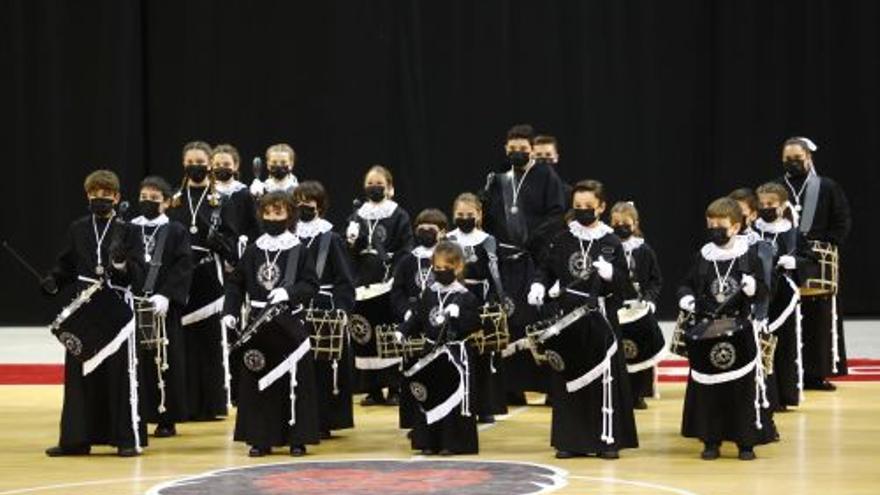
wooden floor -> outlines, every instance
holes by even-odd
[[[620,460],[613,462],[590,458],[556,461],[548,444],[550,409],[536,404],[514,409],[511,415],[480,432],[481,455],[459,458],[522,461],[555,466],[568,472],[568,485],[555,493],[651,494],[660,493],[734,495],[761,494],[880,494],[880,383],[844,383],[836,393],[810,393],[802,409],[777,416],[782,442],[757,449],[759,459],[751,463],[735,460],[735,446],[725,445],[722,459],[711,463],[699,460],[700,444],[679,437],[683,384],[662,384],[662,399],[651,401],[648,411],[637,411],[641,449],[624,451]],[[61,399],[61,386],[1,386],[0,391],[0,494],[142,494],[153,485],[185,476],[233,466],[292,461],[290,457],[280,454],[254,461],[248,458],[244,446],[230,442],[232,421],[181,425],[179,438],[152,440],[146,455],[133,459],[119,459],[104,447],[89,457],[49,459],[42,452],[56,441]],[[396,428],[396,408],[356,408],[358,427],[311,449],[305,461],[384,458],[412,459],[404,434]]]

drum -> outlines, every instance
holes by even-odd
[[[292,311],[287,304],[283,303],[267,307],[255,318],[243,333],[241,339],[233,345],[233,349],[241,349],[241,357],[245,369],[252,373],[262,376],[276,369],[304,344],[308,342],[309,336],[305,323],[301,316],[301,306]]]
[[[427,339],[423,337],[405,337],[400,331],[398,324],[391,324],[387,325],[379,325],[375,328],[377,347],[377,353],[379,358],[391,359],[398,358],[414,358],[423,356],[427,342]]]
[[[829,242],[813,240],[809,242],[812,249],[818,258],[818,262],[817,273],[806,276],[805,288],[836,294],[838,290],[839,272],[839,254],[837,246]]]
[[[306,310],[304,319],[310,333],[311,345],[315,359],[332,361],[341,359],[343,352],[345,340],[345,330],[348,324],[347,314],[341,309],[325,310],[311,307]]]
[[[762,362],[766,374],[771,376],[774,372],[775,353],[778,342],[778,336],[771,333],[761,332],[759,340]]]
[[[129,305],[119,293],[97,281],[79,293],[75,299],[63,309],[50,326],[51,333],[61,342],[72,357],[83,363],[83,371],[86,375],[93,370],[105,359],[117,351],[135,329],[134,313]]]
[[[440,346],[418,360],[411,366],[403,372],[405,380],[404,385],[406,391],[411,394],[425,415],[427,424],[432,424],[444,418],[464,401],[465,395],[464,373],[459,350],[454,344]]]
[[[135,303],[135,309],[138,347],[145,350],[155,350],[160,346],[167,346],[168,342],[167,336],[165,330],[165,317],[157,315],[154,310],[154,306],[152,302],[145,298],[136,298]]]
[[[588,385],[606,371],[610,365],[610,361],[617,350],[617,342],[610,324],[600,311],[582,306],[561,317],[555,322],[532,337],[537,351],[554,372],[559,373],[565,381],[567,392],[575,392]]]
[[[471,338],[478,353],[484,354],[503,351],[509,343],[510,337],[506,310],[500,305],[493,305],[487,304],[482,307],[480,315],[481,325],[480,330],[474,333]]]
[[[717,319],[706,319],[686,330],[684,338],[687,346],[689,363],[692,371],[702,375],[731,376],[726,374],[742,370],[744,374],[750,370],[750,366],[754,364],[758,352],[752,325],[748,320],[735,318],[719,318]]]
[[[628,371],[634,373],[654,366],[664,353],[665,347],[665,341],[660,327],[648,305],[642,301],[631,301],[618,310],[618,318],[622,335],[622,344]]]
[[[685,338],[685,330],[694,325],[694,314],[684,311],[680,311],[675,324],[670,342],[669,352],[684,358],[687,358],[688,354]]]

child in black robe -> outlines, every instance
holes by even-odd
[[[740,460],[755,459],[754,447],[774,440],[775,434],[766,397],[760,353],[748,363],[737,357],[737,348],[730,342],[718,341],[708,354],[712,364],[718,373],[698,372],[692,368],[688,378],[682,422],[682,436],[700,439],[704,444],[702,458],[706,460],[718,459],[723,440],[737,443]],[[704,245],[678,291],[680,308],[695,315],[698,322],[726,317],[743,322],[748,339],[754,338],[756,348],[758,327],[753,320],[754,303],[766,297],[767,287],[757,251],[749,246],[747,239],[737,236],[743,221],[742,210],[732,198],[720,198],[708,206],[706,213],[709,241]],[[688,352],[692,367],[695,359],[701,358],[689,347]],[[738,352],[749,354],[745,347]]]
[[[280,321],[288,323],[280,328],[270,326],[262,331],[275,334],[253,336],[251,347],[243,347],[239,380],[238,405],[234,439],[249,444],[251,458],[271,454],[272,447],[289,446],[291,456],[303,456],[306,452],[306,445],[319,443],[318,400],[316,391],[314,361],[305,324],[302,320],[303,308],[317,293],[318,281],[311,253],[289,229],[294,226],[296,214],[291,195],[279,191],[262,195],[259,208],[264,234],[248,247],[226,284],[223,324],[228,328],[236,325],[241,305],[247,296],[252,320],[258,318],[261,311],[276,308],[281,309]],[[271,358],[274,352],[281,354],[282,361],[276,365]]]
[[[463,283],[477,297],[481,308],[491,304],[494,308],[504,310],[505,297],[498,264],[497,245],[496,239],[482,229],[483,210],[482,203],[477,196],[471,193],[461,193],[453,203],[453,212],[456,229],[450,232],[447,237],[461,247],[465,256],[465,277]],[[505,395],[505,386],[503,370],[504,363],[500,352],[488,350],[475,356],[475,401],[472,408],[477,415],[478,423],[493,423],[495,415],[506,414],[508,410]],[[497,331],[492,322],[483,322],[484,333]]]
[[[422,294],[415,308],[407,313],[407,319],[401,327],[404,337],[426,337],[426,355],[404,369],[406,392],[413,396],[422,412],[419,416],[411,435],[411,447],[425,455],[477,454],[479,450],[476,422],[469,409],[473,399],[473,375],[474,349],[465,341],[479,325],[478,301],[461,282],[464,270],[463,254],[459,246],[446,240],[437,244],[432,256],[432,269],[434,280]],[[448,373],[426,376],[415,372],[432,359],[452,360],[454,367],[447,366]],[[436,395],[447,389],[453,390],[448,397],[438,397],[443,401],[438,403]],[[451,379],[458,387],[443,382]]]
[[[294,191],[294,198],[299,214],[296,231],[301,243],[307,247],[315,261],[315,270],[319,280],[320,289],[310,303],[310,307],[320,310],[341,310],[348,314],[355,308],[355,292],[345,241],[333,229],[333,225],[324,218],[328,203],[327,193],[321,183],[314,181],[304,181]],[[319,400],[319,419],[322,438],[329,438],[332,431],[354,427],[352,395],[354,357],[349,338],[343,338],[341,359],[337,360],[316,359],[315,363],[317,392]]]
[[[46,450],[49,457],[89,454],[93,445],[110,445],[116,447],[120,457],[136,456],[147,443],[145,424],[139,419],[135,341],[136,337],[133,331],[123,344],[88,374],[84,374],[84,363],[65,352],[65,378],[59,444]],[[74,221],[69,228],[66,241],[54,267],[40,284],[44,294],[57,295],[60,289],[74,284],[80,292],[99,279],[109,286],[102,289],[116,291],[121,299],[130,296],[129,290],[143,283],[144,271],[144,253],[138,229],[118,218],[114,209],[120,200],[118,177],[112,171],[98,170],[88,175],[84,185],[89,204],[90,214]]]
[[[566,359],[557,353],[558,359],[548,356],[548,363],[556,372],[552,374],[551,404],[553,409],[551,444],[557,450],[556,458],[566,458],[595,454],[604,459],[618,459],[620,449],[638,447],[637,433],[622,347],[616,326],[617,312],[630,282],[626,261],[620,241],[600,218],[607,205],[603,185],[596,181],[588,180],[577,183],[573,188],[572,201],[573,209],[569,215],[568,231],[558,234],[547,247],[545,256],[528,294],[529,305],[543,306],[546,294],[559,299],[556,304],[563,314],[569,314],[580,308],[587,307],[587,313],[572,324],[568,332],[579,332],[585,344],[582,348],[569,350],[572,354]],[[575,361],[587,363],[590,369],[577,379],[569,380],[561,373],[565,367],[576,366]],[[558,289],[546,290],[558,281]]]
[[[192,274],[192,258],[188,235],[184,226],[169,220],[165,213],[171,198],[171,189],[161,177],[148,177],[142,181],[140,188],[139,216],[131,221],[139,228],[144,247],[146,270],[144,286],[139,288],[139,296],[149,299],[157,319],[164,320],[164,335],[153,335],[168,342],[139,345],[139,361],[141,377],[141,408],[144,422],[157,424],[154,434],[157,438],[177,435],[175,423],[188,420],[185,373],[186,369],[183,331],[180,319],[189,293]],[[151,275],[152,270],[157,270],[155,276]]]
[[[361,401],[361,405],[368,406],[381,404],[398,405],[399,367],[400,359],[378,358],[375,342],[374,326],[394,323],[389,294],[392,286],[394,269],[399,259],[413,248],[413,236],[409,214],[393,200],[394,194],[393,176],[387,168],[377,165],[369,169],[364,179],[364,191],[367,201],[360,205],[350,218],[345,233],[355,278],[357,302],[350,327],[355,350],[355,360],[356,392],[366,392],[367,396]],[[382,389],[388,387],[388,396],[383,396]]]
[[[631,290],[628,297],[647,303],[651,315],[655,314],[662,286],[662,276],[656,254],[650,245],[645,241],[641,228],[639,213],[634,204],[630,202],[619,202],[611,209],[611,223],[615,233],[621,241],[630,275]],[[645,398],[656,395],[657,370],[656,362],[662,357],[662,353],[653,357],[647,364],[654,363],[645,369],[644,364],[637,366],[642,369],[633,371],[628,364],[630,386],[635,409],[647,409]]]

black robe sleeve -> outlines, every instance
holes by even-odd
[[[317,275],[315,269],[315,261],[311,252],[305,245],[300,244],[299,249],[300,253],[297,260],[297,275],[295,281],[287,281],[282,287],[287,291],[290,301],[295,304],[306,304],[314,297],[318,290],[319,286]],[[288,262],[290,261],[289,254],[288,255]]]
[[[224,315],[232,315],[238,318],[246,291],[246,273],[252,269],[253,261],[256,251],[255,245],[251,244],[245,249],[239,262],[235,267],[233,271],[225,277],[224,292]]]
[[[402,321],[407,310],[415,310],[418,300],[417,298],[418,290],[414,293],[413,292],[417,260],[413,254],[408,252],[400,260],[395,267],[393,274],[393,282],[389,297],[392,308],[392,312],[397,320]]]
[[[637,272],[637,277],[640,282],[640,289],[644,300],[656,304],[658,303],[663,281],[659,263],[655,252],[648,244],[644,244],[637,250],[641,251],[641,255],[638,260],[636,268]]]
[[[74,241],[73,224],[68,229],[66,235],[64,245],[56,259],[55,264],[50,271],[50,275],[55,281],[59,289],[69,285],[75,281],[77,277],[77,256]]]
[[[176,222],[169,222],[165,228],[169,229],[165,250],[163,257],[160,277],[160,281],[155,288],[155,292],[182,306],[187,303],[191,283],[193,267],[191,248],[188,235],[183,226]]]
[[[119,232],[121,239],[121,244],[125,254],[125,266],[121,269],[116,269],[111,262],[109,271],[112,284],[122,286],[130,286],[136,289],[143,286],[145,278],[145,263],[144,246],[142,241],[140,229],[133,225],[125,223],[123,224],[115,223],[110,231],[116,231],[116,229],[124,229]]]
[[[332,289],[334,303],[336,307],[347,312],[352,311],[355,305],[355,292],[353,275],[350,267],[346,249],[345,241],[337,234],[330,231],[331,239],[327,262],[323,276],[326,279],[328,268],[332,275],[333,291]]]
[[[851,213],[848,201],[841,187],[835,182],[829,179],[825,178],[825,182],[829,185],[830,201],[830,223],[827,229],[827,240],[837,245],[843,245],[851,231],[852,223]]]

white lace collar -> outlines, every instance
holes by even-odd
[[[215,190],[221,194],[228,196],[233,194],[237,192],[242,189],[246,188],[245,184],[235,179],[231,179],[228,183],[215,182]]]
[[[264,234],[257,239],[255,243],[257,247],[264,250],[273,251],[285,250],[290,249],[299,244],[299,240],[297,236],[287,230],[285,232],[277,236],[271,236],[267,234]]]
[[[600,220],[595,227],[585,227],[575,220],[568,223],[569,230],[575,237],[582,240],[591,241],[599,239],[610,233],[613,233],[613,229]]]
[[[792,223],[788,219],[782,218],[778,219],[772,223],[768,223],[760,218],[756,220],[755,225],[759,231],[775,234],[787,232],[792,228]]]
[[[628,253],[642,246],[645,242],[644,238],[632,234],[629,238],[622,242],[623,249]]]
[[[397,203],[389,199],[384,199],[382,202],[376,203],[370,201],[366,202],[358,209],[357,214],[362,218],[368,220],[378,220],[388,218],[393,214],[397,207]]]
[[[746,230],[736,236],[738,238],[744,239],[748,244],[749,246],[753,245],[762,240],[761,235],[756,232],[750,225]]]
[[[164,225],[169,222],[169,219],[164,213],[151,220],[141,215],[131,220],[131,223],[138,226],[142,226],[151,227]]]
[[[450,284],[445,286],[436,281],[431,284],[430,289],[435,292],[443,294],[444,293],[461,293],[466,292],[469,290],[457,280]]]
[[[490,235],[483,230],[476,228],[469,233],[463,233],[460,229],[456,229],[450,232],[447,237],[464,247],[473,247],[482,244]]]
[[[749,243],[743,236],[738,236],[733,238],[733,244],[731,248],[727,249],[710,242],[704,245],[701,249],[701,254],[707,261],[725,261],[738,258],[747,252],[749,248]]]
[[[434,251],[434,247],[427,248],[423,246],[417,246],[410,252],[416,257],[422,259],[428,259],[432,257]]]
[[[311,238],[329,231],[333,229],[333,224],[322,218],[318,217],[308,222],[298,221],[296,228],[296,235],[300,238]]]
[[[264,182],[266,192],[285,191],[298,187],[298,179],[292,173],[287,175],[284,179],[278,180],[270,176]]]

